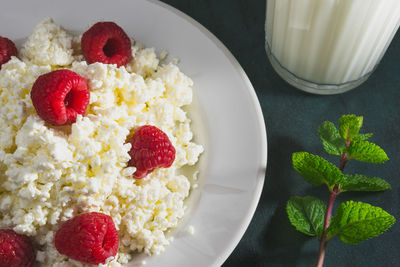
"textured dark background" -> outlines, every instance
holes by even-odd
[[[376,71],[364,84],[353,90],[340,95],[324,96],[306,94],[288,85],[275,73],[267,59],[264,47],[265,0],[162,0],[184,12],[202,24],[226,45],[242,66],[251,81],[259,99],[264,115],[268,138],[268,166],[264,188],[257,210],[249,227],[239,244],[223,265],[225,267],[246,266],[250,267],[267,266],[312,266],[315,260],[318,248],[318,241],[297,232],[289,224],[284,208],[286,201],[292,196],[314,195],[326,201],[329,196],[327,189],[313,187],[306,183],[291,167],[291,153],[298,151],[306,151],[331,158],[324,153],[317,134],[318,125],[324,120],[336,122],[342,114],[355,114],[364,116],[363,132],[374,132],[374,137],[370,140],[381,146],[387,153],[390,159],[387,163],[379,165],[355,162],[351,162],[346,166],[345,173],[356,172],[386,178],[391,184],[394,190],[381,193],[344,193],[337,198],[336,204],[349,200],[357,200],[381,207],[400,220],[400,179],[399,175],[400,153],[400,32],[398,32]],[[344,244],[336,238],[331,241],[328,246],[325,266],[400,266],[400,223],[397,222],[390,230],[381,236],[364,242],[356,246]]]

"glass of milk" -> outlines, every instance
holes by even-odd
[[[267,54],[274,69],[278,72],[280,76],[292,85],[307,92],[319,94],[332,94],[341,93],[356,87],[366,80],[376,67],[394,36],[400,24],[400,0],[266,0],[266,22],[265,26]]]

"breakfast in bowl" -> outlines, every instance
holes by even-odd
[[[7,37],[0,37],[0,120],[1,124],[0,139],[0,264],[23,266],[79,266],[87,264],[117,266],[128,263],[134,251],[150,254],[160,254],[172,240],[166,233],[176,227],[186,212],[185,200],[189,195],[192,187],[190,179],[180,171],[181,167],[195,165],[204,147],[194,142],[189,117],[184,108],[192,103],[193,81],[182,73],[174,62],[164,62],[165,53],[158,55],[153,48],[146,48],[128,36],[122,28],[113,22],[97,22],[80,36],[73,35],[48,18],[37,25],[33,32],[19,49]]]

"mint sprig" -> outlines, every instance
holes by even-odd
[[[354,138],[358,136],[363,123],[363,117],[358,117],[354,115],[343,115],[339,120],[339,131],[341,136],[347,141],[352,141],[353,139]]]
[[[293,166],[295,170],[301,174],[306,181],[313,185],[317,186],[321,185],[325,183],[331,190],[334,185],[342,182],[344,178],[340,170],[334,165],[322,158],[315,155],[310,154],[306,152],[299,152],[297,153],[293,153],[292,158]]]
[[[292,155],[293,168],[302,176],[304,180],[315,186],[326,184],[331,193],[327,206],[317,198],[309,196],[303,197],[292,197],[287,203],[286,208],[290,223],[299,231],[311,236],[317,236],[320,240],[320,246],[317,265],[319,267],[323,265],[324,257],[327,244],[330,239],[336,236],[345,243],[356,244],[363,241],[381,234],[394,224],[395,218],[381,208],[372,206],[366,203],[349,201],[340,205],[332,218],[332,212],[335,199],[341,193],[349,191],[382,191],[391,189],[390,184],[381,178],[368,176],[361,174],[344,174],[343,171],[348,161],[352,159],[372,163],[383,163],[389,159],[384,150],[377,145],[367,140],[373,137],[372,133],[360,133],[363,122],[363,116],[345,115],[339,119],[338,129],[332,122],[324,121],[319,126],[318,131],[324,150],[329,154],[339,156],[339,162],[338,167],[319,156],[304,152],[297,152]]]
[[[342,192],[349,191],[370,191],[368,192],[377,191],[381,191],[390,190],[392,189],[390,184],[383,179],[376,177],[371,177],[371,178],[364,175],[354,174],[356,175],[344,175],[344,181],[341,185],[340,191],[341,190]]]
[[[385,151],[375,144],[367,141],[353,141],[355,142],[351,142],[349,146],[344,149],[346,150],[344,150],[347,154],[348,159],[355,159],[361,161],[372,163],[382,163],[388,160],[390,160],[385,152]]]
[[[331,223],[327,230],[329,240],[334,236],[338,236],[342,241],[348,244],[357,244],[363,241],[382,234],[385,231],[394,224],[395,218],[382,209],[378,207],[371,206],[370,204],[359,202],[347,201],[349,202],[342,203],[337,210],[336,215],[332,218]]]
[[[325,203],[316,197],[307,196],[303,198],[299,197],[292,197],[288,202],[286,208],[290,222],[299,231],[305,234],[312,236],[316,236],[321,237],[324,223],[323,219],[326,208]]]
[[[328,121],[323,121],[325,122],[321,123],[318,129],[318,133],[322,141],[323,146],[326,152],[333,155],[341,155],[343,152],[344,147],[345,149],[345,141],[342,137],[337,129],[333,123]]]
[[[368,133],[364,134],[358,134],[358,136],[357,136],[352,140],[355,141],[363,141],[371,138],[374,135],[371,133]]]

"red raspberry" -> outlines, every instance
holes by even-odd
[[[35,254],[32,243],[28,237],[23,235],[18,234],[12,230],[0,230],[0,266],[15,267],[29,267],[33,266],[35,259]]]
[[[126,65],[131,58],[131,43],[130,39],[123,29],[113,22],[98,22],[83,34],[81,40],[81,47],[86,60],[90,64],[95,62],[99,62],[107,64],[115,64],[119,67],[123,65]]]
[[[84,115],[86,111],[89,101],[90,93],[85,79],[76,73],[66,69],[63,69],[50,72],[39,76],[33,85],[31,92],[31,98],[34,106],[39,116],[48,123],[55,125],[73,124],[76,120],[77,114]]]
[[[7,62],[11,59],[11,56],[17,56],[17,49],[15,45],[12,41],[7,38],[0,36],[0,70],[2,65],[3,64]]]
[[[175,158],[175,150],[168,137],[163,131],[154,126],[146,125],[137,129],[129,142],[132,144],[131,150],[129,152],[131,159],[128,163],[128,166],[133,166],[137,169],[133,176],[138,179],[143,178],[150,173],[156,168],[162,167],[167,168],[171,166]]]
[[[113,221],[111,217],[102,213],[95,212],[79,214],[78,215],[64,223],[56,233],[55,238],[55,246],[59,253],[66,255],[70,258],[86,264],[104,264],[107,259],[116,256],[119,244],[119,237]]]

